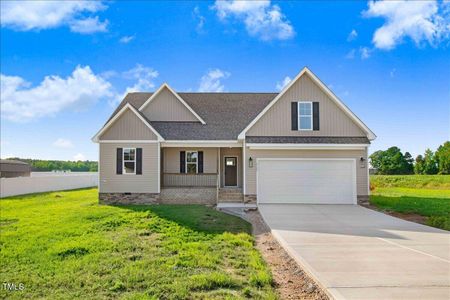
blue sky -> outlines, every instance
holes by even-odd
[[[371,147],[370,152],[396,145],[416,156],[429,147],[433,150],[450,138],[450,21],[450,4],[441,1],[413,2],[331,2],[279,2],[275,1],[251,2],[124,2],[12,2],[2,1],[1,14],[1,158],[14,156],[49,159],[98,159],[98,148],[90,139],[103,124],[126,91],[152,91],[165,81],[178,91],[275,91],[307,65],[322,80],[379,136]]]

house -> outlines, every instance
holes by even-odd
[[[369,171],[367,158],[370,141],[376,138],[375,134],[316,77],[308,68],[304,68],[280,93],[178,93],[165,83],[155,93],[129,93],[93,139],[99,146],[99,199],[101,203],[194,203],[213,204],[225,202],[266,203],[301,203],[352,204],[367,200],[369,193]]]
[[[2,178],[23,177],[29,177],[31,172],[31,168],[29,164],[28,163],[16,160],[2,159],[0,161],[0,177]]]

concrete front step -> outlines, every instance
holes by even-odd
[[[243,197],[243,194],[241,193],[220,193],[219,191],[219,196],[223,196],[225,198]]]
[[[219,198],[218,203],[244,203],[243,199],[220,199]]]
[[[255,204],[248,204],[242,203],[231,202],[227,203],[219,203],[217,204],[217,208],[221,209],[228,208],[248,208],[252,209],[253,208],[257,208],[257,205]]]
[[[227,195],[221,194],[219,192],[219,196],[218,199],[221,200],[219,199],[232,200],[243,200],[244,198],[245,197],[241,194],[225,194]]]

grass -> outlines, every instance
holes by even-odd
[[[387,187],[414,188],[418,189],[422,188],[427,189],[433,189],[450,190],[450,175],[372,175],[370,178],[372,184],[376,187]]]
[[[0,298],[17,299],[27,298],[90,299],[189,299],[195,298],[210,299],[234,299],[247,298],[272,299],[277,297],[272,286],[272,279],[270,271],[253,245],[254,241],[250,233],[250,224],[240,219],[200,205],[116,206],[97,205],[97,189],[81,190],[38,194],[1,199],[0,240],[1,281],[26,285],[23,291],[9,292],[2,288],[0,292]]]
[[[406,175],[402,176],[398,175],[377,175],[371,177],[372,194],[370,197],[370,203],[381,209],[391,211],[409,214],[417,214],[426,217],[426,221],[428,225],[446,230],[450,230],[450,176],[446,175]]]

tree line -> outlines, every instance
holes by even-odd
[[[376,170],[376,174],[387,175],[414,174],[450,174],[450,141],[446,141],[445,143],[439,146],[435,152],[428,148],[423,155],[418,155],[414,160],[409,152],[402,153],[398,147],[391,147],[386,150],[379,150],[370,155],[370,160],[372,167]]]
[[[7,159],[13,160],[17,160],[28,163],[31,167],[32,171],[40,172],[59,171],[85,172],[98,172],[98,163],[95,161],[72,161],[50,160],[33,159],[11,158]]]

